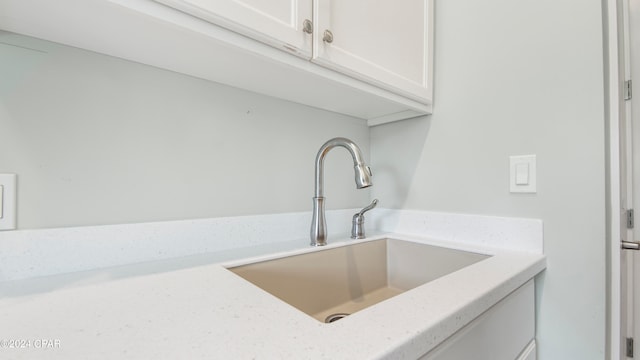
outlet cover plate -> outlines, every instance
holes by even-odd
[[[0,219],[0,230],[12,230],[16,229],[16,203],[17,205],[16,196],[17,192],[16,186],[17,178],[16,174],[0,174],[0,185],[2,188],[2,201],[0,202],[0,206],[2,206],[2,216]]]

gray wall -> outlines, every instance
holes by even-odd
[[[538,218],[544,220],[544,243],[549,269],[537,280],[539,359],[604,359],[605,345],[605,139],[601,2],[596,0],[513,1],[509,0],[447,0],[436,3],[435,98],[433,116],[376,127],[371,130],[373,168],[377,176],[372,195],[380,199],[382,206],[450,212]],[[509,155],[537,154],[538,194],[509,194]]]
[[[279,100],[150,67],[68,47],[0,33],[0,54],[4,62],[0,70],[0,173],[18,173],[18,229],[123,223],[301,211],[310,211],[313,197],[314,161],[317,150],[329,137],[347,136],[359,144],[369,160],[369,130],[364,121]],[[367,204],[370,190],[356,190],[353,180],[352,161],[346,150],[339,148],[329,153],[326,163],[326,208],[354,208]]]

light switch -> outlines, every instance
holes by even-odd
[[[528,185],[529,183],[529,164],[527,163],[517,163],[515,166],[515,172],[516,170],[515,179],[515,184],[518,185]]]
[[[16,228],[16,174],[0,174],[0,230],[12,230]]]
[[[536,184],[536,155],[525,155],[523,156],[510,156],[510,193],[537,193]]]

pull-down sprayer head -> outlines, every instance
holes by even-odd
[[[370,167],[364,164],[358,164],[354,166],[355,170],[355,180],[357,188],[361,189],[369,187],[373,185],[371,179],[372,174]]]

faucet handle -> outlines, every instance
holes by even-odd
[[[364,213],[376,207],[378,202],[378,199],[374,199],[372,202],[372,203],[365,207],[358,213],[355,215],[362,216],[363,216]]]
[[[352,220],[351,239],[365,239],[364,218],[364,213],[376,207],[378,200],[374,199],[371,204],[370,204],[354,215]]]

